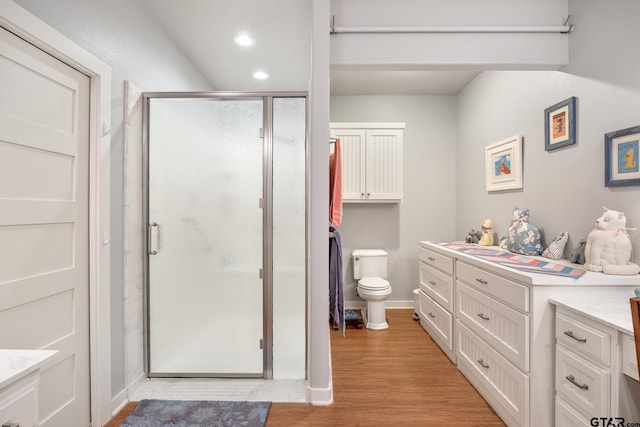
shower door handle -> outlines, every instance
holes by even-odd
[[[159,251],[159,224],[155,222],[151,222],[148,227],[148,251],[149,255],[156,255]]]

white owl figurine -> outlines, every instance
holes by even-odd
[[[588,235],[585,250],[585,255],[586,259],[585,266],[590,271],[602,272],[607,274],[626,275],[634,275],[640,273],[640,266],[631,262],[631,253],[632,249],[631,242],[627,233],[626,220],[624,213],[607,209],[605,206],[605,211],[601,217],[596,220],[594,229],[592,229]]]

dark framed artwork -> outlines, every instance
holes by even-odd
[[[610,187],[640,185],[640,126],[633,127],[612,132],[605,134],[605,186]]]
[[[548,151],[567,146],[572,145],[576,143],[576,130],[577,124],[576,113],[577,97],[571,97],[552,106],[545,109],[545,150]]]

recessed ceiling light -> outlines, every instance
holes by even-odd
[[[252,75],[255,79],[262,80],[270,78],[268,77],[270,76],[266,73],[262,71],[257,71],[252,74]]]
[[[238,45],[242,46],[247,47],[253,46],[255,44],[255,40],[248,35],[244,34],[240,34],[234,38],[234,42]]]

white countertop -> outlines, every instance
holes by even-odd
[[[575,312],[583,316],[616,329],[626,334],[630,335],[634,334],[629,297],[630,298],[635,296],[631,292],[628,299],[622,298],[600,299],[593,301],[576,301],[576,298],[568,299],[559,298],[557,299],[552,298],[548,301],[553,304]]]
[[[59,351],[53,350],[34,350],[0,349],[0,389],[5,387],[24,376],[25,376],[38,369],[51,360]]]
[[[567,259],[555,260],[539,256],[528,256],[530,258],[563,265],[582,270],[585,270],[585,274],[578,279],[548,274],[535,273],[527,272],[515,269],[502,264],[497,264],[480,257],[475,256],[451,249],[431,241],[419,241],[420,246],[430,249],[480,267],[484,267],[494,265],[500,266],[502,274],[521,283],[538,286],[566,286],[570,285],[593,286],[631,286],[640,287],[640,275],[625,276],[621,275],[610,275],[598,272],[587,271],[583,265],[571,263]],[[497,246],[489,246],[488,248],[506,252]],[[450,242],[452,243],[465,244],[464,242]],[[475,245],[479,247],[485,246]]]

